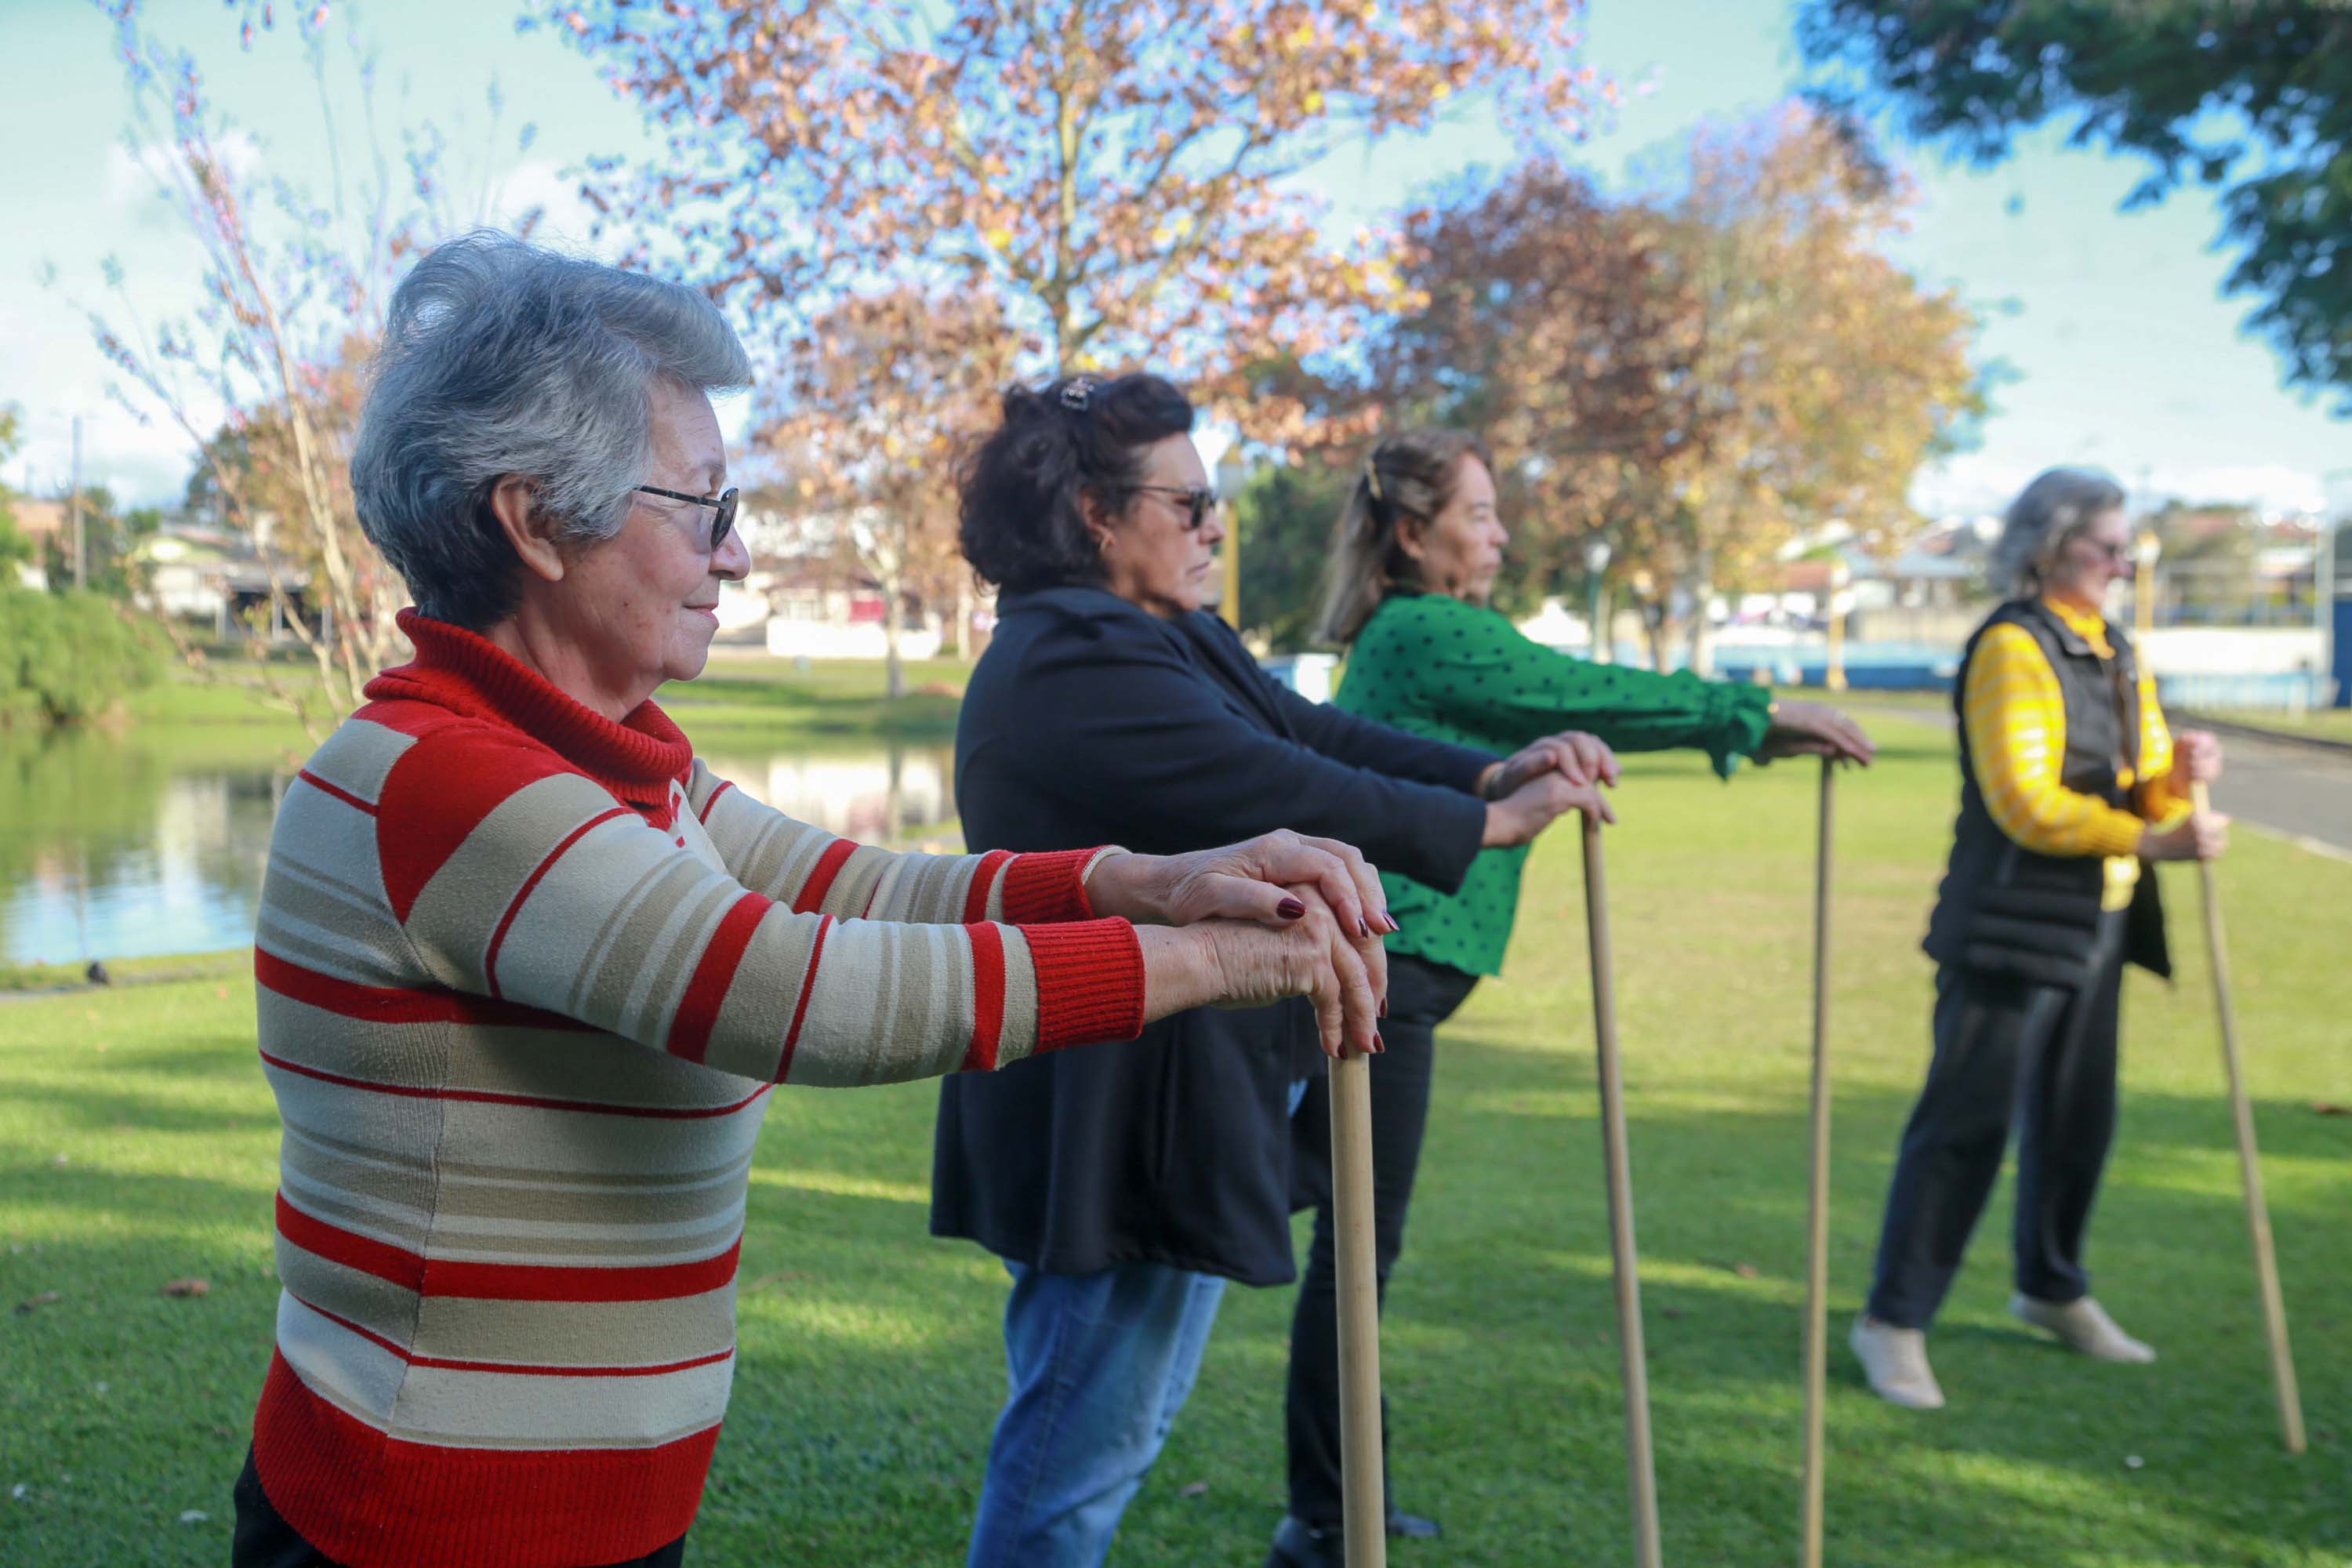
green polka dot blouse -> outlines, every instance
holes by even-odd
[[[1545,735],[1573,729],[1596,734],[1619,752],[1703,749],[1723,778],[1760,745],[1769,726],[1769,695],[1761,688],[1593,662],[1553,651],[1524,637],[1501,614],[1441,595],[1401,594],[1381,603],[1351,647],[1337,705],[1348,711],[1427,737],[1507,754]],[[1457,894],[1446,895],[1399,875],[1381,874],[1391,911],[1403,928],[1388,947],[1480,975],[1498,973],[1515,918],[1526,848],[1482,850]]]

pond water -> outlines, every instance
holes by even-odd
[[[249,943],[274,812],[300,754],[275,740],[224,728],[152,736],[76,733],[30,737],[0,733],[0,963],[65,963],[237,947]],[[782,751],[723,741],[703,753],[712,768],[759,800],[845,837],[873,842],[916,837],[952,818],[952,748],[941,743]]]

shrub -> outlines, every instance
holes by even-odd
[[[100,716],[130,692],[152,682],[160,673],[164,659],[154,632],[129,619],[115,605],[95,593],[48,594],[19,587],[0,587],[0,725],[33,723],[65,725],[85,722]]]

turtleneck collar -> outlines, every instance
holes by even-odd
[[[2085,642],[2101,658],[2114,658],[2113,647],[2106,636],[2106,624],[2104,616],[2095,610],[2084,609],[2051,595],[2043,595],[2041,603],[2054,616]]]
[[[376,676],[363,689],[369,700],[416,700],[509,725],[544,744],[621,796],[666,794],[668,784],[687,775],[694,755],[690,742],[658,706],[648,700],[617,723],[588,708],[475,632],[430,618],[409,607],[399,612],[396,623],[415,647],[415,660]]]

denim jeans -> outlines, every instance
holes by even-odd
[[[1139,1262],[1085,1275],[1055,1275],[1008,1260],[1013,1281],[1003,1324],[1011,1391],[994,1433],[968,1559],[969,1568],[1097,1568],[1105,1562],[1125,1506],[1142,1484],[1192,1385],[1226,1282],[1221,1277]]]
[[[1084,1275],[1052,1274],[1007,1259],[1013,1283],[1003,1321],[1010,1394],[996,1425],[967,1562],[969,1568],[1101,1568],[1125,1508],[1142,1485],[1193,1385],[1226,1284],[1222,1277],[1150,1263],[1130,1263]],[[1290,1106],[1295,1113],[1307,1086],[1303,1080],[1291,1087]]]

